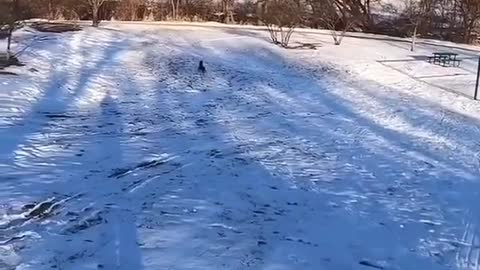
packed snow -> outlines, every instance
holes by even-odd
[[[85,27],[82,31],[57,34],[40,33],[27,28],[15,32],[14,50],[25,50],[20,59],[27,65],[5,69],[18,75],[0,75],[0,270],[79,269],[258,269],[273,270],[296,269],[480,269],[480,158],[480,104],[470,98],[475,82],[478,50],[474,47],[421,39],[415,52],[410,51],[408,40],[363,34],[350,34],[341,46],[334,46],[327,31],[301,30],[294,34],[291,50],[269,44],[267,32],[250,27],[224,27],[208,24],[185,25],[104,23],[99,29]],[[436,51],[455,51],[463,61],[460,67],[440,67],[426,62],[425,57]],[[204,60],[206,73],[197,72],[198,61]]]

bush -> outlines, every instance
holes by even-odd
[[[281,45],[283,47],[288,47],[291,36],[296,28],[301,22],[302,15],[303,11],[300,4],[292,0],[268,0],[262,3],[260,15],[260,20],[264,23],[268,30],[272,41],[275,44]]]

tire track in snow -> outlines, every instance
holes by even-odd
[[[472,223],[471,220],[466,222],[462,239],[460,244],[456,253],[456,262],[458,267],[462,269],[476,270],[480,269],[480,238],[478,232],[477,224]]]

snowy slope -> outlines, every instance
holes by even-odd
[[[24,31],[17,35],[17,49],[36,40],[23,57],[28,66],[8,69],[19,76],[0,76],[0,269],[376,269],[480,269],[478,155],[480,147],[476,139],[480,136],[479,105],[470,99],[441,89],[467,84],[454,76],[444,81],[416,79],[418,72],[437,76],[459,71],[453,68],[438,69],[421,61],[397,65],[377,61],[409,58],[408,44],[398,39],[380,39],[367,35],[346,39],[341,47],[333,46],[326,32],[297,34],[294,41],[321,44],[316,50],[286,50],[269,45],[266,33],[250,29],[195,26],[105,24],[101,29],[87,28],[82,32],[46,35]],[[433,45],[429,42],[420,44],[419,56],[450,44]],[[196,69],[199,59],[206,62],[207,74],[199,74]],[[456,51],[474,54],[471,48],[459,46]],[[470,72],[472,60],[466,60],[463,67]]]

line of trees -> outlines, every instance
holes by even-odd
[[[412,50],[417,36],[430,37],[460,42],[471,43],[477,40],[480,17],[480,0],[399,0],[395,1],[377,0],[0,0],[0,25],[10,25],[12,20],[12,7],[21,8],[22,14],[14,16],[44,18],[51,20],[61,19],[70,20],[92,20],[94,26],[98,26],[101,20],[154,20],[217,21],[227,23],[255,24],[264,25],[269,29],[273,42],[286,46],[294,29],[299,26],[306,27],[330,29],[335,44],[340,44],[346,31],[360,31],[412,37]]]

